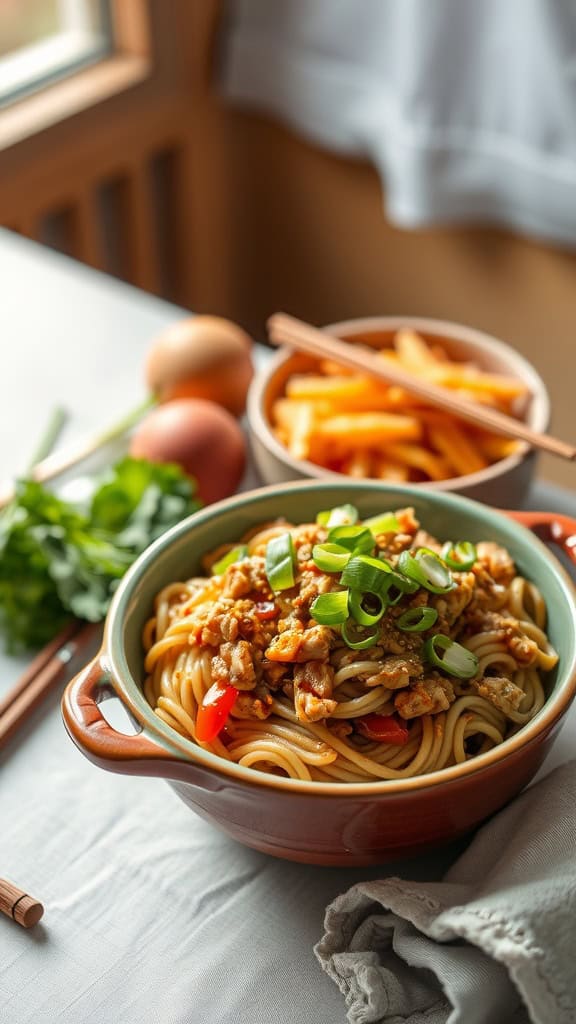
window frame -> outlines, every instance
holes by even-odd
[[[152,72],[152,60],[148,5],[147,0],[110,0],[110,47],[62,71],[56,80],[52,77],[34,87],[34,91],[25,90],[25,95],[16,96],[4,105],[0,94],[0,152],[39,133],[56,124],[143,82]]]

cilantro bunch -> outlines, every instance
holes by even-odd
[[[6,650],[11,653],[43,646],[73,617],[95,622],[104,618],[113,593],[125,571],[145,548],[166,530],[201,506],[195,495],[194,483],[178,466],[124,458],[109,470],[85,506],[74,505],[60,498],[40,484],[29,479],[18,482],[14,499],[0,514],[0,628]]]

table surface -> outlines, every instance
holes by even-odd
[[[312,947],[321,935],[324,908],[331,899],[357,881],[389,874],[437,880],[459,851],[453,847],[433,856],[371,869],[322,869],[286,863],[239,846],[189,811],[163,781],[108,774],[87,762],[66,736],[54,695],[27,731],[0,756],[0,872],[44,901],[46,912],[42,923],[28,932],[0,917],[0,1024],[263,1024],[346,1024],[343,997],[317,964]],[[149,341],[159,329],[182,315],[181,310],[6,232],[0,232],[1,327],[3,370],[0,428],[0,480],[22,470],[52,405],[61,401],[71,413],[68,438],[102,427],[145,397],[141,366]],[[576,514],[576,496],[539,482],[531,493],[530,506]],[[571,757],[576,733],[575,706],[542,772]],[[0,695],[11,685],[25,661],[0,657]]]

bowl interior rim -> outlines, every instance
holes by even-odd
[[[404,317],[396,316],[368,317],[330,323],[323,329],[339,334],[344,338],[371,331],[386,330],[394,331],[408,325],[427,334],[471,343],[484,351],[495,351],[506,361],[517,369],[517,375],[527,382],[532,391],[533,399],[526,421],[534,430],[542,432],[547,430],[550,421],[551,401],[546,385],[534,366],[510,345],[478,329],[454,322],[422,317]],[[278,459],[298,474],[304,472],[313,479],[337,481],[351,480],[349,476],[323,467],[306,459],[297,459],[278,441],[271,427],[265,407],[268,391],[273,387],[277,373],[296,354],[288,347],[282,345],[266,367],[255,374],[249,389],[247,401],[248,422],[252,433]],[[451,477],[443,481],[426,481],[418,484],[419,488],[437,491],[451,491],[458,488],[473,487],[486,483],[516,468],[530,454],[530,445],[521,441],[517,451],[473,473]]]
[[[497,747],[466,762],[423,775],[410,778],[352,783],[307,781],[276,776],[226,761],[179,735],[157,716],[144,697],[140,682],[132,677],[124,651],[124,617],[136,585],[162,553],[201,523],[208,522],[241,505],[252,505],[289,492],[320,493],[340,486],[331,481],[299,481],[259,488],[238,494],[200,510],[178,524],[157,540],[139,557],[125,575],[114,597],[106,622],[103,646],[104,657],[111,670],[117,694],[143,728],[152,732],[167,746],[184,760],[251,785],[328,797],[358,794],[398,794],[463,780],[470,775],[476,775],[513,754],[553,726],[569,707],[576,694],[576,643],[570,664],[562,666],[562,682],[533,719]],[[544,544],[529,530],[497,510],[465,497],[448,493],[423,492],[417,485],[389,485],[367,481],[349,481],[346,492],[373,490],[397,494],[446,506],[456,511],[466,509],[482,519],[494,517],[504,526],[513,528],[525,545],[539,552],[558,579],[563,596],[576,622],[576,590],[569,575]]]

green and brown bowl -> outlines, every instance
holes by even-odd
[[[576,521],[546,513],[500,512],[460,496],[372,482],[315,481],[272,486],[239,495],[201,510],[168,532],[144,552],[123,579],[108,614],[101,653],[68,685],[62,702],[67,731],[85,756],[101,768],[122,773],[165,778],[189,807],[242,844],[277,856],[318,865],[355,865],[375,863],[423,851],[466,834],[509,801],[533,778],[547,755],[576,692],[576,596],[568,575],[540,538],[554,541],[573,554]],[[198,574],[203,553],[236,538],[259,523],[282,516],[296,523],[314,521],[317,511],[349,501],[358,507],[362,518],[410,504],[425,527],[441,539],[454,536],[495,541],[509,550],[523,575],[538,584],[548,606],[550,639],[560,655],[558,665],[548,678],[548,696],[544,707],[528,724],[498,746],[461,764],[409,779],[348,784],[293,780],[225,761],[176,733],[155,714],[142,693],[143,674],[142,627],[151,613],[155,594],[168,582]],[[139,729],[137,735],[125,735],[107,723],[99,705],[108,697],[118,697]]]

